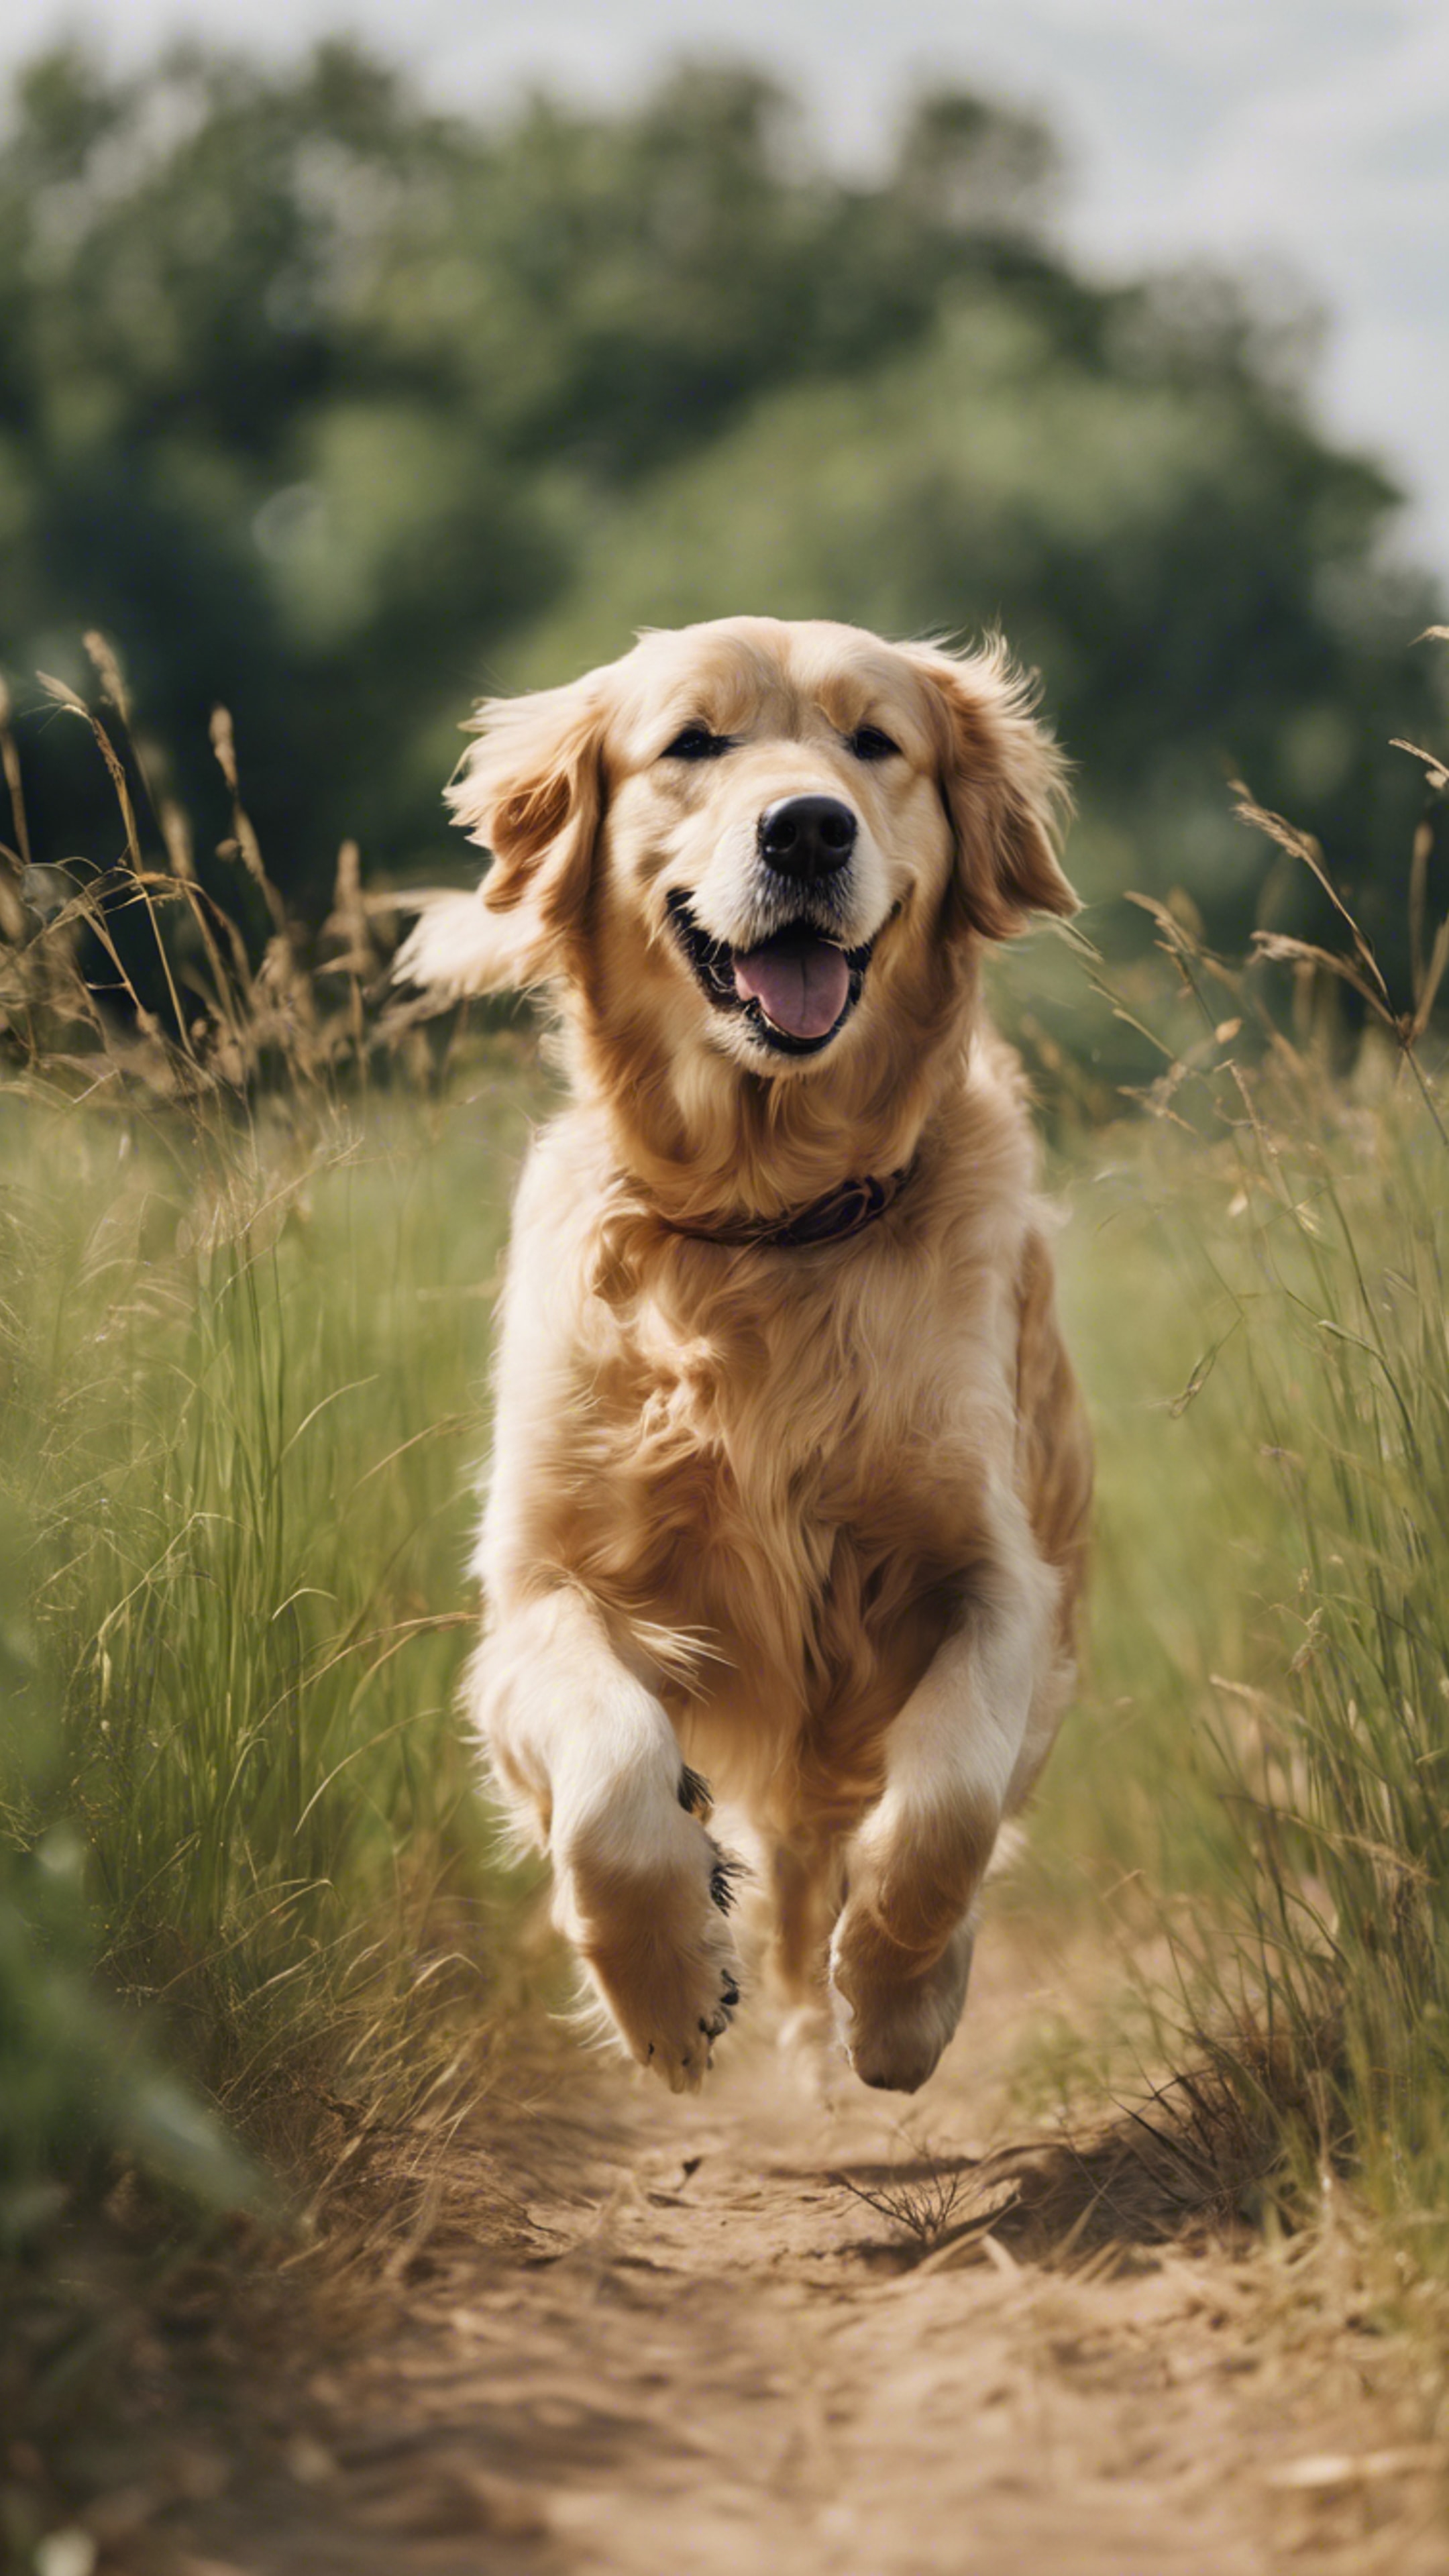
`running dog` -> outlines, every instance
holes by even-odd
[[[573,1099],[533,1145],[518,1194],[498,1356],[495,1447],[478,1557],[487,1623],[467,1691],[501,1799],[552,1857],[556,1914],[627,2051],[678,2090],[697,2088],[742,1993],[729,1909],[736,1866],[709,1832],[712,1790],[740,1821],[769,1910],[774,1982],[799,2004],[829,2005],[850,2063],[865,2084],[911,2092],[929,2077],[963,2009],[981,1882],[1000,1830],[1038,1775],[1070,1693],[1092,1478],[1089,1435],[1054,1315],[1052,1268],[1021,1076],[978,999],[982,946],[1076,905],[1058,858],[1064,767],[1002,647],[962,656],[837,625],[740,618],[644,636],[626,656],[564,688],[482,706],[451,803],[493,860],[478,893],[428,899],[398,969],[440,997],[542,987],[556,1004]]]

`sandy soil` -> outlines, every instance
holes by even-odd
[[[733,2038],[703,2099],[677,2102],[614,2066],[562,2052],[508,2105],[501,2089],[419,2187],[400,2178],[382,2193],[387,2255],[319,2300],[305,2264],[271,2283],[270,2328],[249,2344],[192,2284],[196,2349],[178,2433],[128,2491],[123,2474],[91,2510],[109,2566],[228,2576],[728,2576],[844,2570],[860,2576],[1248,2576],[1278,2568],[1420,2576],[1449,2568],[1443,2459],[1420,2439],[1401,2370],[1389,2395],[1376,2336],[1338,2310],[1321,2317],[1292,2256],[1218,2233],[1152,2244],[1151,2194],[1114,2207],[1113,2163],[1074,2140],[978,2163],[1006,2144],[1000,2068],[1032,1997],[1032,1971],[1004,1937],[983,1944],[985,1979],[944,2070],[914,2105],[853,2091],[829,2109],[789,2075],[764,2033]],[[908,2220],[923,2198],[928,2251]]]

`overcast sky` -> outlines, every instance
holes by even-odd
[[[1336,430],[1386,460],[1413,498],[1407,541],[1449,578],[1449,0],[940,0],[645,0],[376,0],[127,0],[125,14],[68,0],[0,0],[0,72],[51,37],[79,28],[116,63],[133,63],[166,37],[183,32],[287,54],[322,33],[346,27],[407,66],[432,98],[464,110],[496,111],[529,81],[599,99],[627,96],[680,52],[740,56],[774,68],[803,98],[821,141],[840,162],[878,155],[904,98],[930,78],[986,86],[1046,112],[1068,146],[1074,175],[1067,235],[1093,265],[1125,272],[1201,254],[1235,266],[1286,265],[1328,310],[1332,326],[1318,377],[1321,410]]]

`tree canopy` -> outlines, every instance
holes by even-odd
[[[83,685],[82,630],[105,629],[203,827],[226,828],[206,728],[217,699],[233,709],[250,804],[274,874],[305,901],[320,895],[348,833],[379,874],[436,874],[444,839],[440,790],[479,688],[555,678],[626,645],[635,626],[748,608],[963,635],[997,624],[1042,674],[1046,703],[1080,771],[1084,817],[1076,867],[1089,892],[1185,886],[1219,937],[1245,935],[1265,862],[1224,818],[1230,769],[1319,833],[1388,936],[1397,925],[1417,783],[1387,737],[1433,727],[1434,667],[1410,643],[1436,610],[1429,586],[1383,564],[1397,495],[1375,465],[1337,450],[1313,422],[1297,331],[1211,276],[1108,286],[1088,280],[1055,247],[1056,150],[1035,123],[972,96],[924,98],[884,173],[864,184],[829,169],[790,102],[748,70],[682,69],[626,113],[590,113],[541,98],[494,122],[439,115],[359,48],[330,42],[293,70],[188,48],[125,80],[71,48],[40,56],[17,83],[0,144],[0,660],[19,696],[36,665]],[[35,799],[53,858],[79,826],[71,789]],[[26,748],[42,775],[60,754],[38,720]]]

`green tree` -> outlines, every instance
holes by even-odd
[[[1228,766],[1320,830],[1388,931],[1397,919],[1414,783],[1386,737],[1434,725],[1430,671],[1407,647],[1435,610],[1428,587],[1379,568],[1397,496],[1373,466],[1336,451],[1312,424],[1297,334],[1209,278],[1108,290],[1081,279],[1051,243],[1057,157],[1042,128],[972,96],[926,98],[883,177],[854,185],[825,168],[790,102],[750,72],[682,70],[626,114],[600,116],[538,99],[496,125],[437,115],[357,48],[333,42],[288,71],[190,48],[128,81],[102,75],[76,50],[42,56],[19,81],[0,148],[0,660],[18,683],[39,663],[80,684],[79,633],[100,624],[120,642],[149,725],[169,746],[206,843],[227,829],[205,727],[215,699],[234,709],[248,795],[275,873],[314,903],[349,832],[375,871],[436,871],[444,838],[439,793],[470,696],[499,680],[551,677],[626,644],[633,624],[750,606],[858,618],[896,632],[1002,626],[1033,662],[1084,782],[1079,871],[1104,895],[1125,881],[1188,888],[1224,940],[1245,936],[1263,861],[1223,820]],[[37,724],[27,738],[48,857],[80,844],[90,819],[54,775],[70,737]]]

